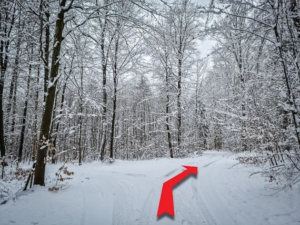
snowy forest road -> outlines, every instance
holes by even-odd
[[[221,152],[204,152],[203,156],[193,158],[177,159],[163,159],[140,161],[117,161],[113,164],[95,162],[82,165],[69,165],[69,170],[76,172],[72,180],[64,181],[63,190],[59,190],[57,193],[48,191],[45,187],[36,186],[18,197],[17,201],[10,201],[4,205],[0,206],[0,225],[22,224],[57,225],[149,225],[155,224],[172,225],[198,225],[202,224],[215,225],[290,224],[300,224],[299,190],[278,193],[270,196],[271,192],[265,188],[265,183],[262,177],[258,176],[248,177],[256,168],[238,164],[229,153]],[[198,166],[198,177],[191,176],[173,190],[175,214],[174,219],[164,215],[160,220],[156,217],[162,185],[166,181],[184,170],[183,165]],[[48,165],[47,170],[47,187],[53,186],[55,172],[59,165]]]

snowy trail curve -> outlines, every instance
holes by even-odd
[[[202,157],[179,159],[165,159],[141,161],[117,161],[113,164],[106,164],[95,162],[81,166],[70,165],[68,170],[76,172],[74,176],[65,186],[65,190],[61,190],[56,193],[50,192],[44,187],[35,187],[19,197],[16,202],[11,201],[4,205],[0,206],[0,225],[30,225],[34,224],[43,225],[135,225],[151,225],[155,224],[170,225],[258,225],[272,224],[277,225],[285,224],[292,225],[300,225],[300,199],[297,190],[279,193],[275,196],[270,196],[264,187],[265,181],[259,176],[248,179],[250,171],[256,169],[241,165],[233,166],[237,163],[227,152],[205,152]],[[164,216],[158,220],[156,216],[161,192],[162,184],[184,170],[183,165],[198,166],[198,177],[191,176],[173,190],[175,214],[174,219]],[[48,183],[52,178],[59,165],[48,165],[47,170]]]

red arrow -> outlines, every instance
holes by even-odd
[[[165,213],[166,213],[174,217],[174,208],[173,197],[172,188],[175,186],[184,179],[191,174],[197,175],[198,171],[198,168],[193,166],[182,166],[186,168],[186,170],[167,181],[165,182],[164,182],[161,194],[160,201],[157,214],[157,217],[159,217]]]

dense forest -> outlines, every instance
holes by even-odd
[[[219,149],[231,151],[236,153],[247,152],[250,156],[240,160],[261,165],[263,173],[285,186],[292,185],[300,180],[300,2],[296,0],[212,0],[205,5],[201,1],[181,0],[168,1],[153,0],[0,0],[0,65],[1,69],[0,92],[0,144],[2,165],[9,161],[18,162],[28,162],[37,161],[36,168],[35,184],[44,184],[45,161],[49,157],[50,162],[62,161],[69,158],[81,164],[95,160],[112,160],[116,159],[135,160],[163,157],[182,157],[199,154],[204,150]],[[204,40],[213,40],[215,44],[210,55],[201,54],[199,43]]]

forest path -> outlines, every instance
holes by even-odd
[[[300,219],[299,192],[283,192],[269,197],[270,192],[265,189],[263,177],[257,176],[248,177],[250,173],[258,169],[238,164],[228,152],[206,152],[200,157],[180,159],[163,159],[140,161],[117,161],[112,164],[108,164],[97,162],[81,165],[69,165],[69,170],[75,172],[73,179],[65,182],[63,189],[56,192],[50,192],[44,187],[36,187],[23,193],[16,202],[12,201],[0,207],[0,225],[20,224],[25,225],[37,224],[42,225],[97,225],[150,225],[154,224],[173,225],[212,225],[257,224],[299,224]],[[173,190],[175,214],[173,219],[167,216],[157,219],[156,217],[162,185],[166,181],[185,170],[182,165],[198,166],[198,177],[191,176]],[[49,188],[53,183],[53,177],[59,165],[47,165],[47,180]]]

